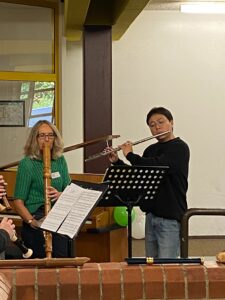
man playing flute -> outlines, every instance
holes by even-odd
[[[169,170],[163,181],[157,194],[154,200],[147,201],[143,201],[140,207],[146,214],[145,233],[145,245],[147,257],[162,258],[171,258],[178,257],[180,252],[180,223],[183,216],[187,209],[187,204],[186,195],[188,187],[188,178],[189,158],[190,154],[188,145],[181,139],[175,136],[173,130],[174,123],[172,114],[169,110],[163,107],[155,107],[148,112],[146,121],[153,136],[160,135],[157,138],[158,142],[147,147],[144,151],[143,156],[133,153],[132,143],[128,141],[120,146],[124,156],[132,165],[141,166],[168,166]],[[109,156],[109,160],[115,165],[125,164],[118,156],[117,152],[110,151]],[[165,132],[165,136],[160,134]],[[110,147],[108,150],[112,150]]]

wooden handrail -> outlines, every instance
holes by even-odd
[[[16,259],[4,260],[0,260],[0,268],[8,268],[12,267],[17,268],[21,267],[23,268],[27,266],[28,267],[33,267],[31,266],[38,267],[54,268],[67,267],[72,267],[81,266],[87,262],[91,259],[87,257],[76,257],[74,258],[54,258],[34,259]]]

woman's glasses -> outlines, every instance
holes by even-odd
[[[56,136],[55,135],[54,133],[39,133],[38,136],[38,138],[43,139],[47,139],[45,138],[52,139]]]

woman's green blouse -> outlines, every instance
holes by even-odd
[[[24,157],[19,164],[16,178],[16,182],[14,195],[14,199],[20,199],[24,201],[24,204],[30,213],[34,213],[38,208],[44,204],[45,199],[44,194],[43,161],[39,160],[32,159],[28,157]],[[61,193],[71,181],[68,171],[67,163],[63,155],[59,158],[51,161],[51,186],[55,188]]]

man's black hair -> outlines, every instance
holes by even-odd
[[[147,115],[146,121],[149,126],[148,120],[149,122],[149,119],[153,116],[151,115],[157,114],[161,114],[165,116],[169,121],[172,121],[173,119],[173,117],[170,111],[167,109],[163,107],[155,107],[151,109]]]

